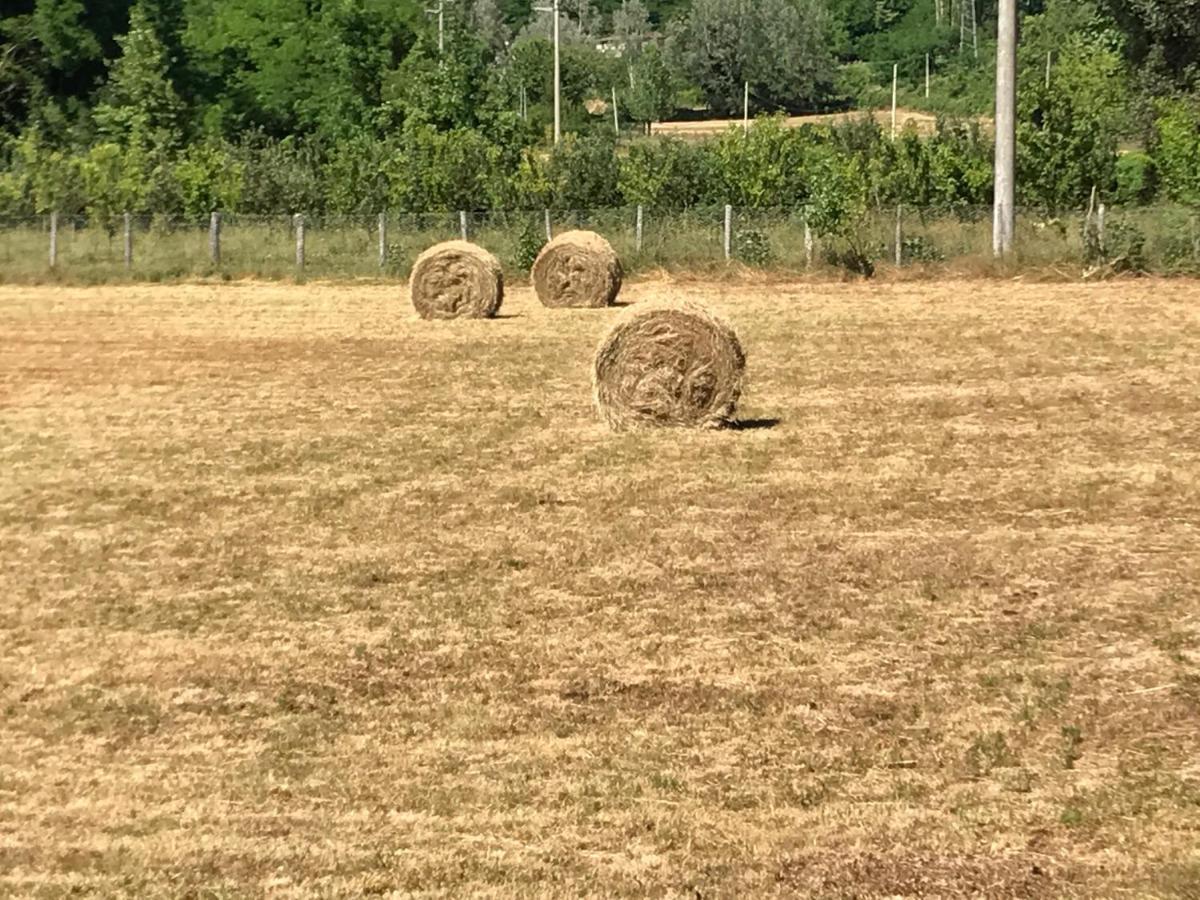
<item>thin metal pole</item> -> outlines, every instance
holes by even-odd
[[[997,258],[1012,253],[1015,227],[1015,173],[1017,73],[1016,69],[1017,43],[1017,0],[999,0],[996,84],[996,134],[993,250]]]
[[[55,269],[57,265],[58,247],[58,212],[53,210],[50,215],[49,250],[49,265],[51,269]]]
[[[636,252],[641,253],[643,246],[643,206],[639,204],[636,210],[636,219],[635,234]]]
[[[296,267],[299,272],[303,272],[305,265],[305,218],[303,214],[295,214],[294,219],[296,240],[295,257],[295,261]]]
[[[133,245],[132,218],[130,212],[124,212],[123,217],[124,259],[124,263],[126,271],[132,270],[133,256]]]
[[[893,140],[896,136],[897,132],[898,89],[898,63],[893,63],[893,70],[892,101],[891,126],[891,133]]]
[[[378,222],[377,226],[378,236],[378,253],[379,265],[381,269],[386,268],[388,256],[387,229],[387,214],[382,212],[378,216]]]
[[[732,247],[732,205],[725,205],[724,230],[724,255],[727,262],[731,259]]]
[[[221,214],[217,210],[210,213],[209,236],[209,246],[210,260],[215,267],[220,264],[221,256],[220,234],[221,226]]]

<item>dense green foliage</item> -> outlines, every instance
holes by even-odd
[[[975,33],[963,22],[964,0],[562,0],[564,143],[551,148],[552,58],[549,17],[525,0],[448,1],[443,51],[421,0],[14,0],[0,19],[0,216],[56,211],[87,214],[109,228],[122,211],[197,218],[212,210],[358,215],[382,209],[424,210],[600,207],[635,203],[676,208],[700,205],[809,206],[831,232],[862,208],[887,204],[962,209],[990,202],[991,160],[986,126],[944,121],[932,137],[886,139],[874,122],[790,131],[768,118],[700,145],[635,137],[650,123],[695,103],[716,114],[739,114],[745,82],[756,114],[881,105],[889,98],[892,62],[899,66],[902,101],[968,120],[990,113],[995,0],[975,0]],[[1023,204],[1055,209],[1083,205],[1092,193],[1133,203],[1164,197],[1200,204],[1200,66],[1200,0],[1023,0],[1018,186]],[[923,95],[926,54],[935,79],[928,99]],[[614,141],[611,99],[615,94],[621,135]]]

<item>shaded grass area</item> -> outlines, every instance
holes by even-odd
[[[214,265],[209,252],[208,223],[135,218],[133,225],[133,262],[126,270],[121,222],[110,232],[83,219],[63,219],[59,230],[56,268],[49,268],[48,216],[33,222],[0,222],[0,282],[86,284],[135,281],[168,282],[197,278],[228,280],[251,278],[272,280],[406,278],[418,254],[437,242],[461,237],[458,214],[390,216],[385,230],[386,262],[381,266],[377,217],[310,219],[306,224],[304,268],[297,269],[293,217],[226,217],[222,226],[220,262]],[[999,264],[992,258],[991,209],[961,209],[954,212],[902,208],[869,213],[854,231],[854,245],[879,273],[895,277],[945,278],[966,275],[1008,275],[1022,271],[1076,279],[1084,272],[1108,272],[1084,242],[1084,214],[1051,215],[1023,211],[1018,219],[1017,257]],[[640,248],[634,208],[552,213],[553,233],[578,227],[599,231],[612,242],[628,274],[670,272],[713,275],[730,271],[724,257],[724,208],[702,208],[683,211],[645,210]],[[836,279],[848,274],[835,257],[848,248],[845,239],[806,235],[804,211],[738,209],[733,213],[731,248],[735,268]],[[1106,218],[1105,259],[1152,272],[1170,275],[1200,274],[1200,211],[1180,205],[1110,210]],[[546,237],[542,213],[469,213],[468,236],[498,255],[509,278],[526,278],[533,255]],[[901,267],[895,264],[899,212]]]
[[[1085,287],[956,282],[878,287],[634,285],[628,301],[674,291],[711,304],[737,326],[750,359],[743,418],[769,426],[727,432],[609,435],[590,409],[588,361],[613,312],[548,312],[518,289],[497,322],[418,322],[399,287],[224,285],[106,289],[8,288],[0,291],[0,533],[7,563],[0,577],[0,890],[19,895],[413,895],[957,897],[1195,897],[1200,829],[1200,557],[1194,552],[1200,511],[1200,289],[1191,281]]]

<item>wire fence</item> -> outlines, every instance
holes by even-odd
[[[991,208],[923,209],[903,207],[874,210],[837,235],[824,234],[806,210],[723,207],[664,210],[637,207],[572,211],[472,212],[354,216],[253,216],[215,213],[199,219],[126,215],[93,217],[46,215],[35,218],[0,220],[0,280],[167,280],[186,277],[335,278],[406,277],[419,252],[440,241],[465,237],[495,252],[510,275],[524,275],[541,245],[552,235],[577,227],[598,231],[611,241],[629,272],[650,269],[713,271],[732,264],[799,272],[846,264],[847,247],[872,267],[933,266],[991,258]],[[1015,263],[1032,267],[1057,266],[1083,270],[1104,266],[1169,274],[1200,274],[1200,210],[1184,206],[1099,208],[1056,215],[1030,210],[1019,212]]]

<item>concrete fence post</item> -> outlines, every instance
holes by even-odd
[[[636,209],[635,241],[636,251],[640,253],[643,247],[643,207],[640,203]]]
[[[57,265],[58,249],[58,212],[53,210],[50,214],[49,237],[49,265],[51,269],[55,269]]]
[[[732,254],[732,206],[727,204],[725,207],[724,224],[724,257],[727,262],[731,260]]]
[[[221,215],[219,211],[212,211],[210,215],[209,230],[209,251],[211,264],[215,266],[220,265],[221,259]]]
[[[378,236],[378,253],[379,267],[382,269],[386,268],[388,260],[387,227],[387,214],[382,212],[378,216],[377,230]]]
[[[303,214],[295,214],[293,221],[294,225],[296,242],[295,251],[296,255],[295,260],[296,267],[298,271],[303,272],[305,265],[305,218]]]
[[[898,203],[896,211],[895,240],[895,263],[898,268],[903,265],[903,243],[902,220],[902,205]]]
[[[466,242],[469,238],[468,213],[464,210],[459,210],[459,219],[461,239]]]
[[[125,271],[131,271],[133,262],[133,242],[132,217],[129,212],[124,212],[123,217],[124,261]]]
[[[548,242],[553,239],[551,216],[549,209],[544,209],[544,220],[546,241]]]
[[[810,225],[807,220],[807,212],[804,227],[804,236],[805,262],[806,268],[812,269],[814,259],[814,237]]]

